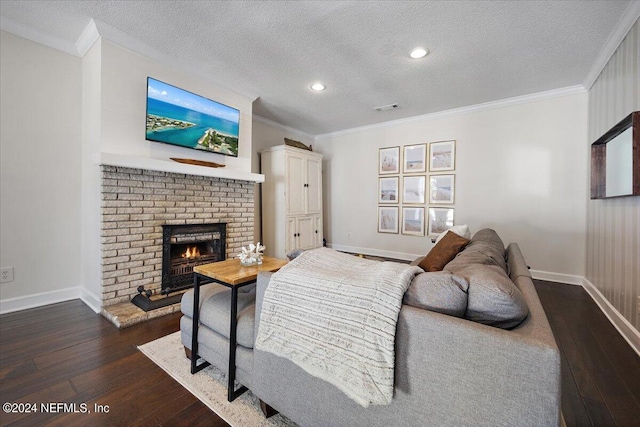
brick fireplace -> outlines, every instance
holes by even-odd
[[[179,310],[178,304],[147,312],[130,321],[121,313],[130,311],[131,300],[138,292],[140,286],[159,295],[162,285],[163,226],[191,225],[213,223],[226,223],[226,246],[224,253],[227,258],[234,257],[245,246],[253,242],[254,206],[254,182],[246,181],[103,165],[101,181],[101,234],[102,294],[103,314],[120,327]]]

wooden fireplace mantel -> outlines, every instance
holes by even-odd
[[[213,168],[176,162],[169,160],[130,156],[112,153],[103,152],[96,155],[94,164],[121,167],[167,172],[199,176],[211,177],[247,181],[261,183],[265,181],[264,175],[227,168]]]

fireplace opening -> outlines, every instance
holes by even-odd
[[[226,223],[217,223],[215,224],[180,225],[163,225],[163,232],[162,294],[166,294],[188,288],[193,286],[193,268],[198,265],[225,260],[226,236]]]
[[[163,225],[163,245],[161,294],[166,295],[167,297],[155,300],[145,295],[144,290],[140,290],[140,295],[135,296],[131,301],[136,305],[146,311],[180,302],[181,294],[169,296],[168,295],[193,287],[193,270],[194,266],[225,260],[226,254],[226,223],[215,223],[213,224],[176,225]]]
[[[211,242],[195,242],[183,244],[174,244],[171,246],[170,261],[170,273],[173,277],[192,273],[194,266],[201,264],[219,261],[219,249]]]

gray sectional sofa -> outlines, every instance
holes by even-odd
[[[252,342],[240,341],[237,379],[268,405],[302,426],[533,426],[556,426],[560,424],[560,355],[552,332],[534,287],[526,264],[517,244],[511,243],[496,260],[502,242],[492,229],[475,234],[468,247],[444,268],[446,274],[454,274],[467,302],[467,310],[459,310],[460,301],[454,302],[455,309],[449,312],[448,301],[436,301],[429,310],[423,308],[425,298],[414,295],[419,289],[409,289],[400,312],[396,333],[395,382],[394,398],[391,404],[364,408],[348,398],[334,386],[309,374],[288,360],[253,348]],[[227,342],[224,329],[208,327],[216,321],[203,319],[199,340],[202,356],[226,372]],[[256,289],[247,293],[240,321],[255,320],[252,331],[257,334],[263,297],[272,273],[260,273]],[[191,345],[189,296],[188,292],[183,299],[182,341],[186,348]],[[512,287],[486,285],[486,275],[493,276],[502,269]],[[213,291],[205,298],[203,286],[203,312],[206,305],[223,307],[221,290]],[[255,308],[249,301],[255,291]],[[245,335],[251,329],[246,325]]]

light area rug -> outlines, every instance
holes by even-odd
[[[279,414],[266,419],[261,411],[257,397],[248,391],[231,402],[227,402],[227,378],[223,372],[211,365],[194,375],[190,374],[190,361],[186,358],[180,338],[180,332],[176,332],[138,347],[138,349],[229,424],[233,427],[296,427],[296,424]]]
[[[261,412],[258,399],[249,390],[232,402],[227,402],[227,379],[224,373],[211,365],[194,375],[190,374],[190,361],[185,356],[184,351],[180,338],[180,332],[176,332],[138,347],[138,349],[229,424],[233,427],[298,427],[295,423],[279,414],[266,419]],[[567,427],[562,413],[561,412],[561,427]]]

